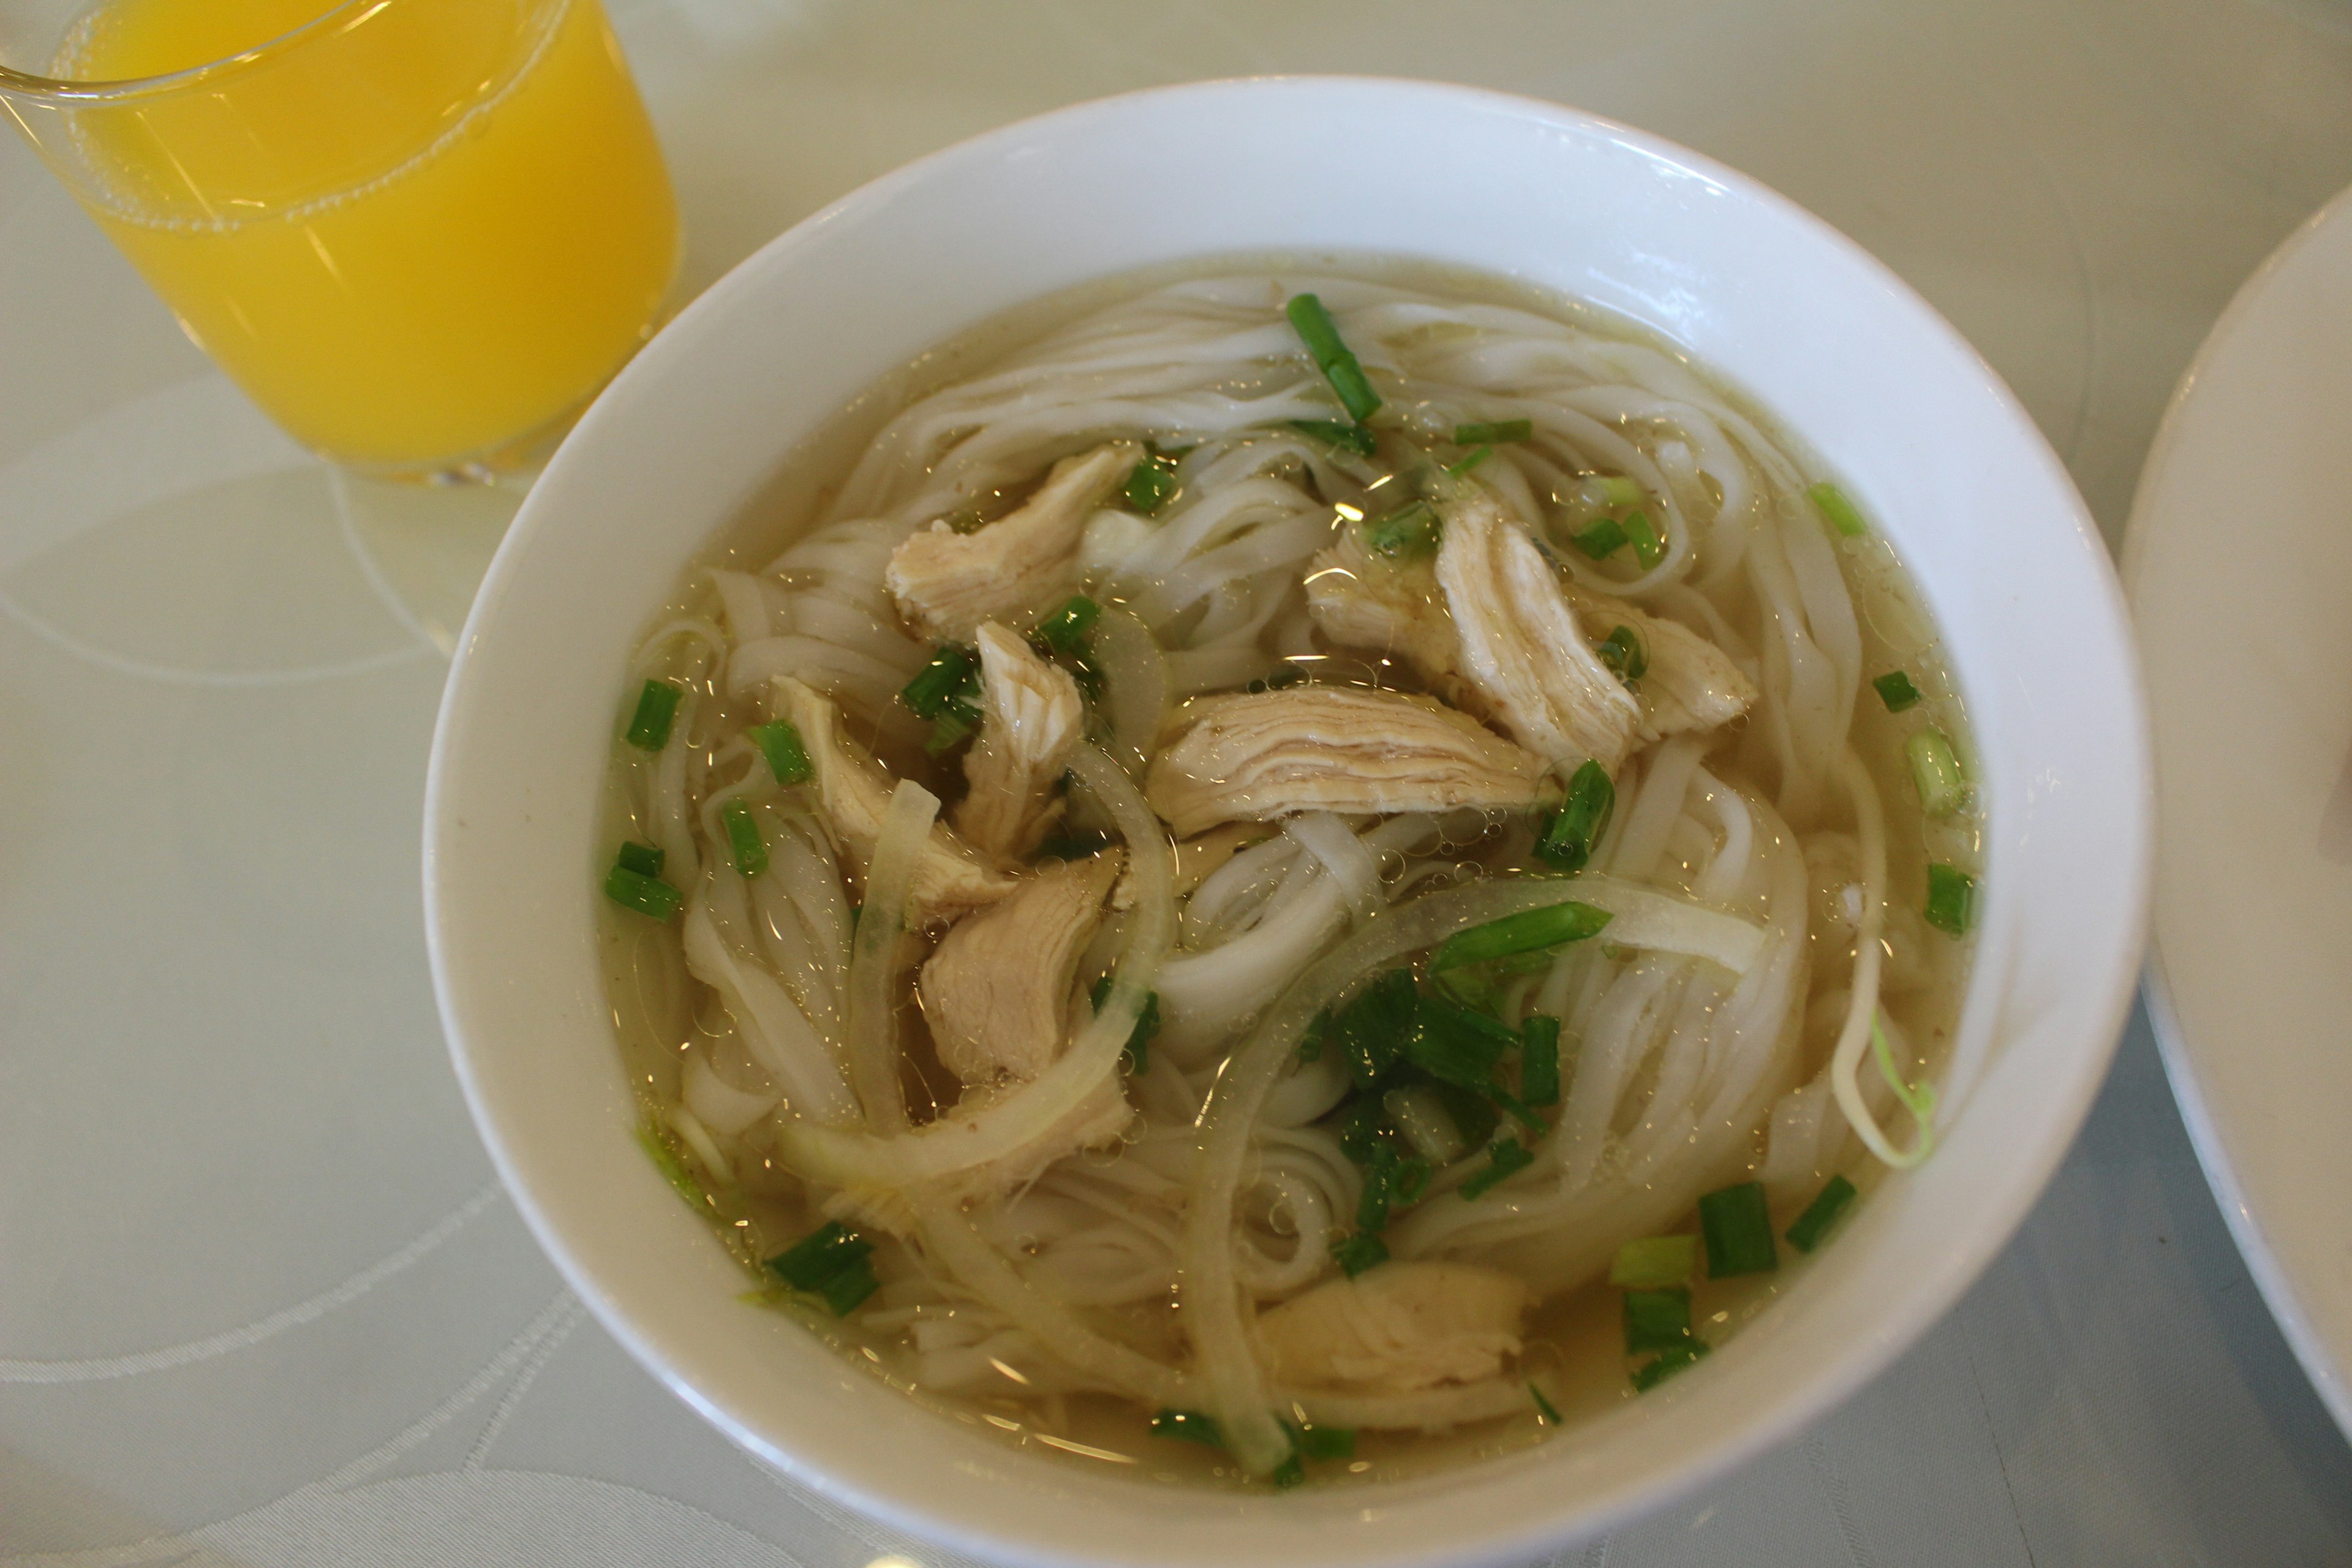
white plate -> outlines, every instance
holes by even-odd
[[[2142,479],[2128,532],[2125,573],[2139,630],[2154,710],[2161,814],[2150,994],[2159,1042],[2194,1142],[2240,1247],[2283,1330],[2338,1424],[2352,1433],[2352,192],[2300,228],[2244,286],[2209,337],[2176,394]]]

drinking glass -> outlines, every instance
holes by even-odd
[[[514,458],[567,423],[656,325],[679,255],[675,202],[655,135],[599,0],[0,0],[0,101],[52,170],[175,312],[184,329],[277,422],[320,454],[366,471],[410,476],[452,472]]]

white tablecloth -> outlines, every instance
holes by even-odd
[[[516,494],[348,483],[298,454],[227,388],[21,147],[0,146],[0,1552],[8,1563],[320,1564],[747,1563],[852,1568],[888,1552],[939,1559],[764,1473],[709,1430],[585,1321],[497,1189],[457,1095],[428,995],[415,867],[424,758],[449,637]],[[1844,0],[1507,4],[820,0],[618,0],[614,8],[667,142],[688,215],[691,286],[854,184],[967,132],[1068,100],[1186,78],[1291,69],[1447,77],[1580,103],[1675,138],[1760,176],[1848,231],[1916,284],[1985,351],[2038,417],[2114,539],[2165,396],[2239,280],[2352,173],[2352,12],[2336,0],[1989,0],[1912,7]],[[2021,1235],[1947,1322],[1842,1411],[1717,1488],[1565,1559],[1578,1564],[2275,1564],[2352,1561],[2352,1458],[2304,1384],[2232,1249],[2187,1143],[2143,1020],[2136,1019],[2085,1133]]]

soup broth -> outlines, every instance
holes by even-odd
[[[1236,259],[1093,285],[992,321],[882,380],[808,441],[693,570],[640,647],[609,777],[602,940],[614,1020],[654,1155],[773,1306],[950,1417],[1070,1461],[1255,1487],[1373,1479],[1535,1442],[1692,1367],[1785,1287],[1888,1167],[1923,1158],[1963,982],[1981,827],[1960,697],[1897,557],[1800,448],[1671,347],[1586,305],[1423,265]]]

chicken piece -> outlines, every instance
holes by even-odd
[[[1646,653],[1646,669],[1635,683],[1645,740],[1713,728],[1743,714],[1758,697],[1756,686],[1727,653],[1704,636],[1671,619],[1649,614],[1632,603],[1567,583],[1562,591],[1591,646],[1597,648],[1620,626],[1632,627]]]
[[[1378,556],[1363,543],[1360,526],[1344,529],[1337,543],[1315,554],[1304,583],[1309,614],[1330,641],[1344,646],[1378,649],[1406,658],[1440,696],[1459,707],[1469,689],[1460,672],[1460,639],[1427,559],[1399,562]]]
[[[1077,590],[1076,555],[1087,518],[1145,456],[1140,444],[1117,440],[1055,464],[1042,487],[1017,510],[969,534],[956,533],[943,520],[903,541],[892,553],[885,572],[886,584],[908,625],[932,639],[969,640],[980,623],[1048,606]]]
[[[1446,507],[1435,574],[1460,638],[1462,672],[1479,689],[1498,722],[1525,746],[1559,765],[1563,776],[1591,758],[1613,777],[1643,728],[1642,706],[1594,652],[1550,564],[1493,493],[1480,489]]]
[[[895,783],[875,757],[839,733],[837,711],[831,700],[791,677],[775,679],[776,708],[797,728],[813,767],[819,808],[832,837],[861,888],[878,840]],[[990,863],[945,824],[935,822],[915,875],[910,918],[916,921],[962,912],[995,902],[1019,887],[1019,879]]]
[[[982,852],[1007,859],[1022,858],[1034,849],[1062,814],[1063,804],[1053,792],[1084,731],[1085,711],[1077,688],[1069,673],[1038,657],[1022,638],[992,621],[978,627],[983,716],[977,741],[966,753],[963,766],[970,788],[952,814],[955,829]]]
[[[1333,1279],[1269,1310],[1257,1322],[1257,1335],[1274,1381],[1284,1385],[1402,1394],[1447,1383],[1468,1384],[1493,1377],[1520,1348],[1519,1321],[1529,1294],[1526,1284],[1514,1275],[1475,1265],[1439,1261],[1403,1261],[1381,1265],[1356,1277]]]
[[[1454,809],[1524,810],[1558,797],[1546,761],[1428,698],[1356,688],[1310,686],[1200,699],[1181,717],[1186,727],[1159,754],[1147,775],[1145,794],[1153,809],[1183,837],[1231,820],[1269,820],[1309,809],[1370,815]]]
[[[920,973],[919,992],[940,1060],[967,1086],[1034,1079],[1056,1058],[1063,1048],[1072,984],[1080,956],[1101,923],[1103,898],[1118,877],[1125,856],[1115,848],[1087,859],[1056,866],[1030,876],[1013,894],[960,921],[944,937]]]

